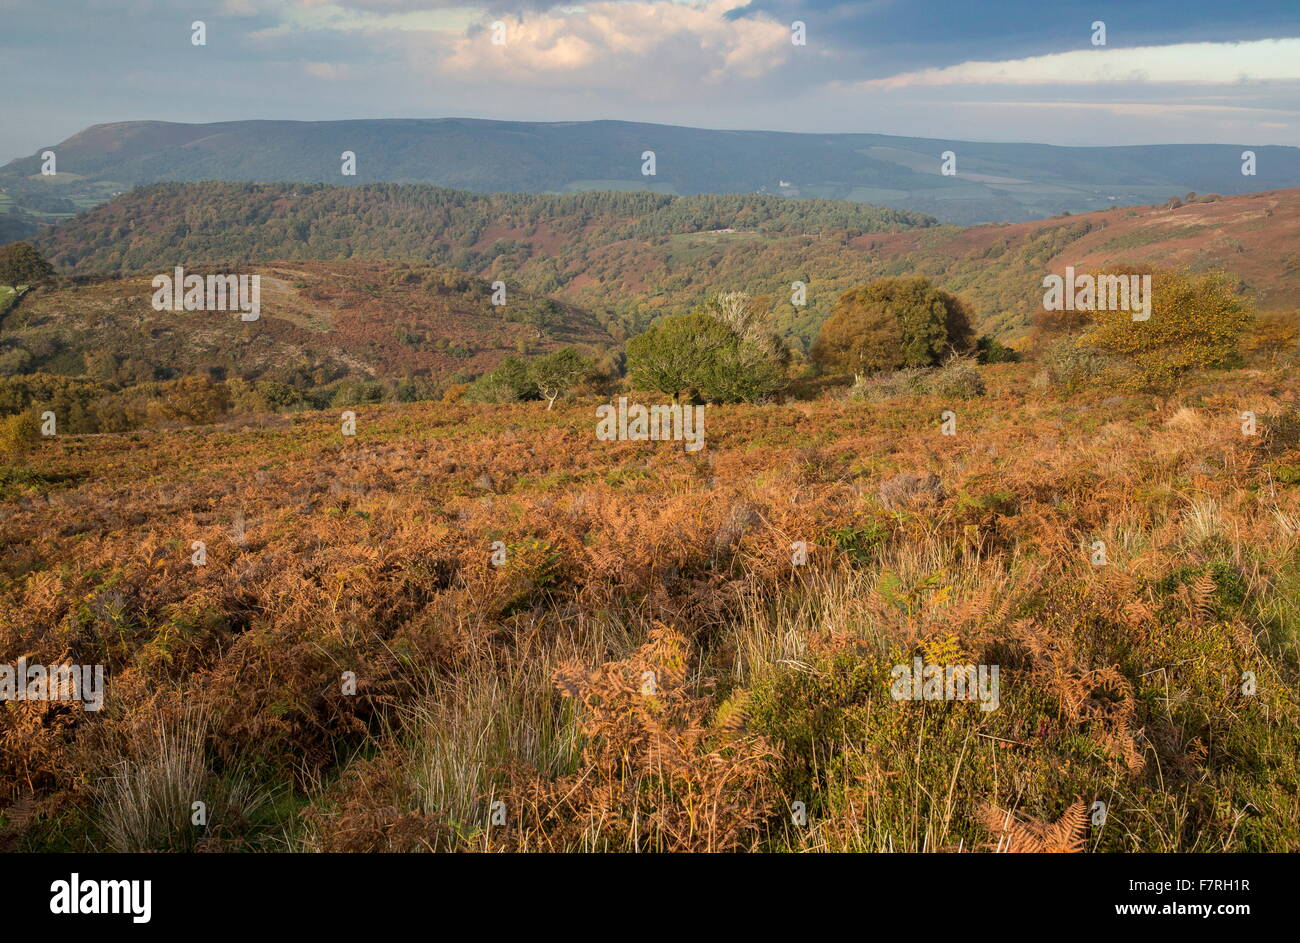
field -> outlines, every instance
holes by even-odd
[[[15,702],[0,714],[0,847],[28,850],[832,850],[980,852],[992,848],[1153,852],[1300,850],[1300,385],[1291,366],[1206,373],[1169,400],[1103,389],[1068,397],[1033,384],[1033,364],[982,366],[989,394],[955,404],[924,396],[707,407],[706,448],[692,453],[673,442],[597,441],[594,398],[500,406],[428,403],[356,407],[356,436],[344,435],[338,410],[166,431],[43,438],[5,467],[0,516],[0,662],[104,664],[106,704]],[[999,705],[894,698],[890,673],[919,657],[926,666],[997,665]],[[956,435],[940,433],[943,410],[956,411]],[[1259,417],[1255,435],[1243,434],[1245,411]]]

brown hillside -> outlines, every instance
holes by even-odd
[[[390,377],[425,375],[435,379],[490,370],[505,357],[520,351],[545,352],[569,344],[601,349],[613,341],[586,311],[509,287],[506,306],[493,306],[490,283],[456,271],[427,265],[348,261],[322,261],[195,267],[187,273],[247,272],[261,275],[261,317],[244,323],[235,312],[154,311],[152,273],[34,290],[6,318],[3,325],[6,342],[34,353],[26,368],[79,375],[87,370],[87,354],[109,351],[121,363],[129,360],[148,365],[159,378],[210,370],[232,376],[279,378],[280,373],[305,363],[330,368],[335,375]]]
[[[1300,298],[1300,189],[1286,189],[1229,197],[1200,197],[1172,208],[1167,205],[1113,208],[1109,210],[1024,223],[867,234],[854,240],[853,246],[870,254],[873,264],[900,265],[938,277],[949,288],[969,295],[986,321],[983,327],[1016,333],[1041,299],[1041,277],[1071,265],[1081,272],[1129,262],[1198,269],[1221,268],[1240,278],[1260,310],[1292,310]]]

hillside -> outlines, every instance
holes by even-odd
[[[1300,185],[1300,148],[1257,146],[1258,177],[1240,174],[1242,145],[1174,145],[1106,147],[1061,147],[1022,143],[990,143],[866,134],[826,134],[715,130],[615,121],[539,123],[446,118],[315,122],[245,121],[199,124],[141,121],[94,125],[51,147],[58,156],[58,176],[41,176],[39,155],[18,159],[0,168],[0,188],[28,215],[11,223],[27,227],[97,204],[130,187],[161,182],[214,180],[340,183],[424,183],[479,192],[561,192],[634,189],[673,194],[768,192],[785,196],[842,199],[929,213],[950,224],[1026,220],[1121,205],[1162,201],[1189,191],[1231,193]],[[957,175],[940,174],[941,153],[951,150],[958,156]],[[345,150],[357,154],[356,176],[342,177],[340,156]],[[641,153],[656,152],[656,176],[641,175]]]
[[[530,290],[582,307],[634,334],[657,314],[685,310],[718,290],[737,289],[768,296],[783,330],[806,345],[843,290],[878,276],[922,272],[974,302],[981,330],[1013,339],[1022,334],[1042,298],[1041,278],[1050,272],[1127,262],[1227,269],[1240,278],[1263,310],[1290,310],[1300,293],[1300,188],[1219,198],[1212,195],[1182,205],[1130,207],[1035,222],[974,227],[930,226],[927,218],[843,202],[791,201],[755,196],[675,198],[649,194],[589,194],[569,196],[476,195],[419,186],[378,185],[364,188],[209,183],[161,185],[134,191],[47,232],[37,244],[58,267],[68,272],[165,271],[180,258],[198,262],[218,259],[405,258],[455,266],[487,279],[507,278]],[[808,284],[807,306],[797,308],[790,303],[790,284],[798,279]]]
[[[1095,852],[1300,851],[1298,648],[1300,615],[1300,391],[1293,366],[1205,375],[1168,408],[1112,387],[1069,398],[1031,384],[1034,364],[986,368],[987,396],[708,407],[705,448],[693,454],[674,442],[598,441],[594,399],[504,406],[428,403],[357,407],[356,436],[341,435],[338,408],[252,428],[229,426],[119,435],[35,437],[22,460],[0,468],[0,662],[102,664],[108,682],[105,710],[22,702],[0,712],[0,846],[25,850],[200,851],[988,851],[1006,841],[1007,818],[1063,824],[1053,842]],[[898,697],[893,672],[919,662],[998,669],[994,703]],[[940,435],[937,417],[948,407],[961,411],[959,435]],[[208,827],[191,827],[190,795],[207,801]],[[1259,413],[1260,435],[1241,435],[1242,410]],[[1094,566],[1097,540],[1110,550],[1107,566]]]
[[[236,313],[154,311],[151,275],[76,280],[67,286],[33,290],[3,319],[0,358],[10,372],[47,372],[127,383],[202,374],[318,385],[340,379],[424,377],[436,383],[478,375],[519,350],[538,353],[573,344],[599,352],[615,342],[589,312],[517,289],[508,290],[506,306],[492,305],[490,284],[460,272],[426,266],[343,261],[283,262],[250,266],[189,266],[189,273],[236,272],[261,275],[261,317],[244,323]]]

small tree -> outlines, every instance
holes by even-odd
[[[555,400],[591,372],[593,364],[569,346],[560,350],[535,359],[529,364],[528,373],[542,398],[546,399],[548,412],[552,409]]]
[[[1129,385],[1161,392],[1173,389],[1184,375],[1195,369],[1225,365],[1238,355],[1237,346],[1240,336],[1253,319],[1253,310],[1238,294],[1238,282],[1224,271],[1197,275],[1185,270],[1153,272],[1151,288],[1152,296],[1150,318],[1136,322],[1128,310],[1095,311],[1090,331],[1081,339],[1087,344],[1120,357],[1133,368]]]
[[[695,311],[688,314],[671,315],[627,343],[627,351],[630,377],[636,386],[660,391],[678,399],[685,390],[698,386],[705,368],[714,358],[718,350],[734,342],[734,335],[721,323],[702,311]]]
[[[16,287],[23,285],[35,285],[43,283],[53,277],[54,269],[29,242],[12,242],[0,248],[0,284]]]
[[[757,304],[744,292],[723,293],[688,314],[669,316],[628,343],[627,352],[630,373],[634,384],[666,393],[678,399],[685,390],[696,390],[707,400],[717,402],[750,402],[766,398],[785,384],[789,352],[768,326],[764,304]]]
[[[948,352],[969,353],[974,339],[970,308],[959,298],[935,287],[923,276],[882,278],[844,293],[836,303],[812,348],[813,359],[825,368],[841,372],[864,373],[937,365]]]

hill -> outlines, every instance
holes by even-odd
[[[1122,208],[1035,222],[974,227],[934,226],[929,218],[849,203],[754,196],[672,197],[641,193],[599,193],[564,196],[478,195],[421,186],[376,185],[362,188],[207,183],[159,185],[134,191],[45,233],[37,245],[60,269],[71,272],[167,271],[180,258],[191,264],[219,259],[399,258],[454,266],[484,278],[514,280],[527,289],[592,311],[604,323],[634,334],[658,314],[685,310],[716,291],[736,289],[767,296],[781,328],[806,345],[843,290],[876,277],[921,272],[973,302],[982,330],[1013,339],[1024,331],[1042,296],[1041,278],[1050,272],[1128,262],[1229,269],[1265,310],[1294,308],[1300,285],[1300,189],[1223,197],[1209,195],[1184,203]],[[808,283],[807,305],[796,308],[790,298],[793,281]]]
[[[857,201],[932,214],[946,223],[1020,221],[1121,205],[1156,202],[1191,191],[1230,193],[1300,186],[1300,148],[1256,146],[1258,177],[1240,175],[1242,145],[1184,145],[1065,147],[1023,143],[992,143],[868,134],[829,134],[713,130],[617,121],[537,123],[445,118],[314,122],[241,121],[201,124],[137,121],[92,126],[49,148],[57,154],[59,175],[41,177],[39,152],[0,167],[0,185],[12,201],[14,228],[30,227],[97,204],[131,187],[159,182],[216,180],[340,183],[426,183],[478,192],[561,192],[632,189],[679,195],[758,192]],[[940,173],[941,154],[951,149],[958,157],[955,177]],[[342,152],[356,154],[356,176],[341,176]],[[641,175],[642,153],[655,151],[656,175]]]
[[[46,372],[125,384],[202,374],[286,382],[299,388],[349,379],[424,378],[436,385],[482,373],[517,351],[540,353],[571,344],[598,351],[614,345],[613,339],[588,311],[515,288],[507,290],[506,305],[493,305],[491,284],[459,272],[427,265],[339,261],[242,265],[188,266],[187,273],[236,273],[261,275],[261,315],[246,323],[235,313],[153,310],[151,275],[73,280],[70,285],[32,290],[0,322],[0,361],[5,373]]]

